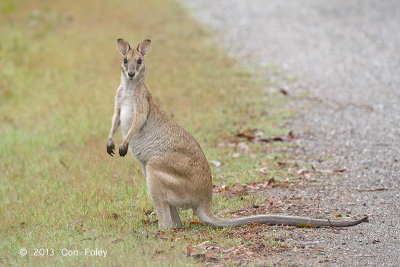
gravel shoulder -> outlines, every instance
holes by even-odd
[[[346,229],[301,230],[292,232],[293,238],[303,245],[301,249],[274,255],[268,262],[273,263],[311,265],[398,265],[400,258],[400,100],[400,7],[396,0],[376,1],[367,0],[347,1],[341,0],[335,1],[321,0],[297,1],[261,0],[255,1],[225,0],[216,2],[211,0],[191,0],[188,4],[198,19],[220,33],[220,39],[232,56],[251,61],[263,70],[276,69],[274,73],[267,71],[266,78],[272,81],[275,88],[285,88],[292,100],[290,106],[299,116],[288,125],[300,136],[297,155],[320,169],[347,169],[342,173],[332,176],[320,176],[318,185],[287,192],[283,191],[275,192],[300,197],[306,207],[305,211],[318,209],[321,213],[370,214],[370,223]]]

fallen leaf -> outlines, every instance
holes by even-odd
[[[273,142],[278,142],[287,141],[289,142],[295,140],[296,138],[293,133],[293,131],[291,131],[286,135],[288,136],[280,137],[282,136],[274,137],[263,137],[259,135],[261,133],[256,133],[257,129],[242,129],[237,132],[236,136],[239,137],[243,137],[247,139],[249,141],[255,141],[268,143]]]
[[[230,191],[230,188],[228,186],[224,185],[213,185],[213,192],[215,193],[219,193],[225,191]]]
[[[356,191],[361,192],[368,192],[381,191],[385,191],[389,189],[385,188],[376,188],[374,189],[359,189]]]
[[[195,221],[192,221],[188,224],[191,225],[203,225],[203,223]]]
[[[164,240],[168,239],[168,234],[166,232],[162,231],[159,231],[155,233],[155,237],[157,237]]]
[[[293,133],[293,131],[290,131],[287,136],[286,139],[288,141],[292,141],[296,139],[296,138]]]
[[[189,257],[195,255],[197,255],[196,251],[192,248],[190,247],[186,247],[186,256]]]
[[[284,95],[288,95],[288,94],[287,90],[283,89],[284,88],[279,88],[279,92],[283,94]]]
[[[205,254],[196,252],[196,250],[191,247],[186,247],[186,256],[189,257],[200,258],[204,258],[205,256]]]
[[[347,170],[345,168],[341,169],[316,169],[314,170],[320,173],[327,173],[331,174],[344,172]]]
[[[269,185],[273,183],[274,182],[275,182],[274,178],[269,179],[267,181],[267,185]]]
[[[339,173],[344,172],[347,170],[344,168],[342,169],[336,169],[335,168],[334,173]]]
[[[277,165],[282,168],[283,168],[287,166],[287,163],[277,161]]]
[[[218,250],[221,248],[217,246],[209,245],[211,246],[206,246],[205,249],[208,250]]]
[[[249,141],[253,141],[255,138],[255,134],[257,130],[258,129],[241,129],[237,132],[236,136],[239,137],[243,137],[247,139]]]

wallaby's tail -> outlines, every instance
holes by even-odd
[[[228,219],[220,218],[213,214],[211,208],[203,207],[198,207],[195,211],[195,213],[199,218],[202,222],[213,227],[221,228],[222,227],[236,227],[247,224],[249,222],[271,225],[282,225],[304,227],[326,227],[330,226],[337,227],[348,227],[360,224],[360,223],[368,221],[368,216],[366,216],[361,219],[354,221],[343,221],[324,219],[314,219],[303,217],[295,216],[273,215],[261,215],[239,218],[232,219]]]

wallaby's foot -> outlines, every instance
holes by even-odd
[[[115,145],[112,139],[109,139],[109,140],[107,144],[107,153],[113,157],[115,153],[114,154]]]
[[[183,226],[176,208],[174,206],[166,204],[164,207],[165,208],[163,211],[159,208],[157,211],[157,215],[159,219],[158,222],[158,228],[161,229],[171,229],[182,228]],[[163,212],[165,213],[163,214],[159,214]]]
[[[158,225],[158,229],[161,230],[175,229],[179,229],[182,228],[182,225],[178,226],[174,225],[161,225],[159,222]]]
[[[183,227],[183,226],[179,218],[178,219],[176,222],[172,217],[170,221],[168,217],[168,219],[163,221],[158,220],[158,228],[161,229],[178,229]]]
[[[127,154],[128,149],[128,145],[125,145],[124,143],[120,145],[119,150],[119,154],[122,158],[123,157]]]
[[[183,226],[178,213],[177,208],[171,205],[170,206],[171,217],[174,227],[172,228],[182,228]]]

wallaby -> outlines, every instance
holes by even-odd
[[[107,152],[113,157],[115,147],[113,137],[119,125],[121,125],[123,141],[119,148],[119,156],[124,157],[129,150],[141,165],[150,195],[155,205],[159,228],[172,228],[183,227],[176,208],[192,209],[202,222],[213,227],[241,226],[251,222],[272,225],[307,226],[323,226],[346,227],[356,225],[368,220],[367,216],[355,221],[333,221],[326,219],[312,219],[303,217],[274,215],[262,215],[233,219],[218,218],[212,211],[212,176],[208,162],[200,146],[194,138],[174,121],[161,109],[144,83],[146,71],[144,57],[149,52],[151,45],[151,40],[144,40],[135,49],[131,49],[129,43],[122,39],[117,39],[117,47],[123,58],[121,66],[121,83],[116,93],[114,114],[112,120],[112,124],[108,139]]]

